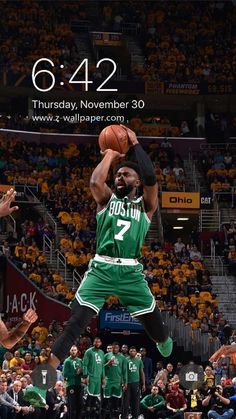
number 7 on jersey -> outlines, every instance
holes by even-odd
[[[131,221],[129,221],[118,219],[117,222],[117,226],[120,227],[124,226],[123,227],[119,232],[120,233],[115,234],[114,238],[117,240],[119,240],[123,241],[124,237],[124,235],[129,229],[131,225]]]

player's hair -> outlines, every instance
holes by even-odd
[[[120,346],[119,343],[120,342],[114,341],[112,344],[112,346]]]
[[[136,347],[134,346],[132,346],[128,349],[132,350],[130,349],[135,349],[137,351]]]
[[[117,171],[122,168],[124,167],[128,167],[132,169],[137,173],[141,180],[141,175],[140,170],[138,164],[132,161],[130,161],[126,160],[128,161],[123,161],[123,162],[119,164],[116,170]]]

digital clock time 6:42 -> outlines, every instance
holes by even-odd
[[[54,88],[56,80],[53,72],[47,69],[41,69],[37,71],[37,66],[45,63],[49,63],[53,67],[55,67],[54,63],[52,60],[43,57],[36,61],[33,67],[32,72],[32,81],[34,86],[38,91],[45,92],[49,91]],[[68,81],[68,83],[80,84],[84,84],[84,90],[87,91],[89,90],[89,84],[93,84],[93,80],[89,80],[89,74],[88,76],[89,69],[88,67],[89,63],[86,57],[80,64],[72,75]],[[117,67],[115,61],[109,58],[103,58],[97,62],[96,67],[97,68],[104,62],[108,62],[112,64],[113,68],[111,72],[107,78],[97,87],[96,91],[100,92],[109,91],[117,91],[118,89],[105,88],[103,87],[108,81],[116,73]],[[36,80],[38,76],[44,74],[48,74],[51,78],[51,83],[49,87],[43,88],[39,87]],[[75,80],[75,78],[78,73],[83,67],[84,65],[84,80]],[[64,65],[60,65],[59,68],[64,68]],[[64,84],[62,81],[60,84]]]

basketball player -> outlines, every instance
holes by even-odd
[[[89,268],[85,275],[83,280],[78,289],[72,305],[72,314],[63,333],[56,341],[52,349],[52,353],[49,364],[55,367],[64,359],[70,348],[94,315],[98,314],[106,299],[110,295],[116,295],[129,312],[143,324],[147,334],[155,342],[160,352],[164,357],[168,357],[172,351],[173,343],[163,323],[160,312],[144,278],[142,265],[138,261],[141,255],[141,248],[150,225],[152,217],[158,206],[158,199],[157,194],[158,190],[156,178],[151,160],[140,145],[134,132],[124,126],[127,131],[130,143],[133,148],[137,162],[123,162],[118,169],[115,176],[115,193],[109,188],[106,182],[110,167],[117,158],[124,157],[119,152],[108,149],[103,153],[104,157],[93,172],[90,181],[91,192],[97,204],[97,245],[95,257],[90,261]],[[138,197],[138,190],[141,185],[143,189],[143,195]]]
[[[34,310],[30,308],[23,316],[22,321],[16,327],[9,331],[6,327],[3,321],[0,318],[0,344],[6,348],[11,349],[25,334],[33,323],[37,320],[38,316]],[[0,217],[7,216],[11,214],[12,212],[17,210],[18,208],[17,206],[11,207],[10,206],[12,202],[15,198],[16,193],[13,188],[9,189],[3,196],[0,201]]]

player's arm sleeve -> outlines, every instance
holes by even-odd
[[[152,162],[150,158],[146,153],[140,143],[138,143],[133,146],[133,148],[137,161],[141,175],[142,180],[145,186],[154,186],[157,182],[154,169]]]
[[[133,146],[134,151],[138,164],[143,184],[144,197],[145,207],[146,211],[154,213],[157,208],[158,204],[158,188],[157,181],[154,169],[154,167],[150,158],[142,148],[141,144],[138,143]]]

